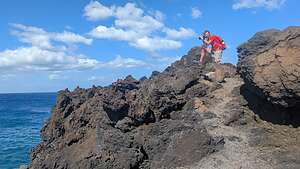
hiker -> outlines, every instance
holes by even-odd
[[[200,63],[198,64],[203,64],[203,60],[206,55],[207,54],[209,53],[214,58],[214,62],[219,64],[221,62],[222,52],[226,49],[226,45],[222,39],[219,36],[213,35],[210,34],[210,31],[206,30],[203,34],[199,36],[199,39],[203,41],[203,45],[201,47],[200,59]],[[211,46],[211,47],[208,46],[212,45]]]

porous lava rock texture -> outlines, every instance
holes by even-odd
[[[41,131],[42,142],[32,150],[30,168],[112,168],[116,169],[155,168],[169,168],[182,167],[193,164],[209,154],[218,151],[222,145],[211,136],[203,125],[201,115],[191,107],[192,99],[198,97],[204,97],[210,92],[215,90],[219,87],[218,82],[210,82],[214,85],[207,85],[204,81],[205,74],[215,69],[213,64],[208,62],[206,65],[198,66],[199,48],[193,48],[188,54],[177,61],[160,73],[155,71],[149,79],[136,80],[131,75],[106,87],[93,87],[89,89],[77,88],[73,91],[65,90],[59,92],[56,103],[52,110],[51,116],[44,126]],[[231,65],[223,65],[225,70],[231,70],[226,73],[229,77],[235,68]]]
[[[300,122],[300,64],[300,27],[289,27],[281,31],[274,29],[264,31],[256,33],[250,40],[238,47],[238,55],[239,59],[238,64],[238,70],[245,82],[245,88],[251,93],[255,95],[262,100],[261,102],[260,109],[265,109],[261,107],[270,107],[266,110],[271,113],[270,108],[273,108],[275,113],[267,115],[263,113],[260,114],[266,118],[270,118],[275,115],[280,118],[274,120],[279,123],[292,123],[294,124]],[[255,100],[253,97],[251,100]]]
[[[149,78],[143,77],[139,81],[131,76],[121,79],[106,87],[94,86],[88,89],[77,88],[73,91],[63,90],[58,93],[56,104],[52,107],[51,115],[41,130],[41,142],[31,151],[31,160],[28,168],[33,169],[168,169],[231,169],[235,168],[244,169],[300,169],[300,150],[299,81],[300,27],[290,27],[282,31],[278,30],[269,30],[258,33],[247,42],[238,48],[239,58],[237,72],[236,67],[230,64],[215,65],[210,57],[206,57],[205,65],[199,65],[199,48],[192,48],[187,54],[161,72],[154,71]]]

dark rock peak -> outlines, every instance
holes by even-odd
[[[272,30],[260,32],[238,48],[239,56],[238,70],[244,81],[244,86],[241,78],[236,75],[236,66],[229,64],[215,65],[210,57],[206,57],[205,65],[198,65],[200,50],[196,47],[191,49],[187,54],[161,72],[153,72],[150,78],[135,79],[131,76],[121,79],[106,87],[93,87],[89,89],[76,88],[73,92],[66,90],[59,92],[56,104],[52,110],[51,117],[41,130],[42,142],[32,150],[30,168],[83,168],[143,169],[156,168],[184,168],[200,162],[200,166],[218,167],[223,164],[229,168],[238,167],[236,161],[244,168],[251,166],[258,168],[270,168],[268,157],[274,161],[273,153],[280,149],[280,154],[289,153],[283,158],[277,158],[283,161],[282,168],[287,168],[286,159],[295,166],[299,166],[299,159],[288,157],[292,154],[298,157],[300,153],[297,149],[299,135],[286,135],[287,128],[276,133],[273,128],[278,126],[261,127],[259,120],[247,106],[264,119],[281,124],[292,124],[296,126],[300,124],[297,118],[299,118],[300,72],[300,50],[299,27],[290,27],[282,31]],[[268,140],[267,136],[276,142],[276,136],[283,138],[288,137],[288,142],[279,140],[279,146]],[[272,154],[257,160],[256,158],[261,155],[261,149],[266,154]],[[264,143],[268,146],[255,150],[259,143]],[[242,161],[235,158],[240,155],[244,158],[252,161]],[[210,154],[219,152],[219,154],[210,158]],[[243,151],[238,151],[237,147],[244,147]],[[277,117],[273,121],[269,117]],[[297,131],[292,129],[288,131]]]
[[[153,72],[149,79],[145,78],[137,80],[130,76],[118,80],[108,87],[93,87],[89,89],[76,88],[73,92],[67,90],[59,92],[56,104],[52,111],[51,117],[41,131],[42,143],[34,149],[31,155],[31,168],[37,168],[41,166],[48,168],[64,167],[70,168],[169,168],[187,165],[200,160],[201,158],[214,151],[217,145],[201,124],[201,118],[197,112],[184,108],[196,97],[204,97],[207,93],[217,89],[218,82],[209,82],[216,85],[209,85],[203,82],[205,74],[215,69],[208,58],[207,65],[199,66],[197,62],[199,58],[199,52],[198,48],[194,48],[181,59],[171,65],[162,72]],[[227,76],[234,76],[231,71],[235,70],[232,65],[224,65],[224,71],[230,70]]]
[[[237,48],[238,54],[239,59],[244,59],[243,56],[256,55],[262,53],[268,50],[276,45],[281,41],[287,40],[291,38],[296,38],[294,37],[300,36],[300,27],[298,26],[291,26],[281,31],[277,29],[271,29],[263,31],[257,33],[245,43],[244,43]]]

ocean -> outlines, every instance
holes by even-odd
[[[51,109],[55,102],[56,97],[56,93],[34,93],[32,94],[0,94],[0,169],[15,169],[24,164],[28,164],[29,160],[29,154],[31,149],[40,142],[40,130],[44,123],[49,117]]]

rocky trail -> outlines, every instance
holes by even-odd
[[[219,89],[211,93],[211,97],[216,99],[218,101],[207,106],[207,113],[211,113],[211,117],[207,118],[204,113],[204,118],[203,122],[205,126],[207,126],[208,133],[215,138],[219,138],[218,142],[219,141],[224,142],[224,148],[217,152],[211,155],[204,158],[196,165],[190,168],[197,169],[201,168],[206,169],[256,169],[273,168],[268,162],[258,158],[258,152],[255,148],[249,146],[249,142],[248,138],[249,134],[247,129],[243,129],[239,127],[229,125],[234,119],[238,118],[236,114],[232,114],[232,112],[236,111],[237,104],[240,104],[235,100],[240,99],[239,96],[232,94],[236,91],[233,90],[238,90],[243,83],[239,77],[233,78],[227,78],[223,84],[222,82],[222,88]],[[199,113],[202,113],[200,107]],[[227,106],[230,104],[235,106]],[[196,108],[197,111],[197,105]]]

